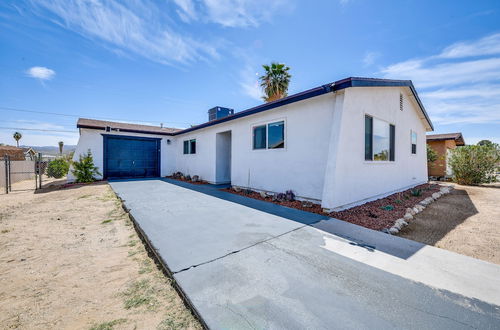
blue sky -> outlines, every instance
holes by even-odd
[[[230,107],[240,111],[261,103],[257,80],[262,64],[274,61],[284,62],[291,67],[290,94],[350,76],[412,79],[434,123],[436,133],[462,131],[467,143],[475,143],[482,138],[500,142],[500,1],[380,1],[358,0],[321,1],[249,0],[101,1],[41,0],[37,1],[3,1],[0,6],[0,143],[14,144],[11,128],[45,129],[49,131],[20,130],[23,134],[22,145],[56,145],[59,140],[76,145],[78,135],[75,125],[77,116],[182,127],[207,121],[207,109],[217,105]],[[8,110],[14,109],[65,114],[65,116]]]

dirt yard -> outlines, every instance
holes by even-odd
[[[456,185],[450,194],[444,196],[426,208],[423,212],[418,214],[414,220],[400,232],[399,236],[490,262],[500,264],[500,183],[478,187]]]
[[[130,221],[110,187],[104,183],[60,189],[45,190],[36,194],[32,191],[20,191],[0,196],[0,329],[6,329],[201,329],[200,325],[185,306],[170,282],[148,256]]]

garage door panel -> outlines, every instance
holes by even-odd
[[[128,178],[155,177],[159,176],[160,143],[160,139],[154,139],[117,136],[104,135],[104,148],[105,178]]]

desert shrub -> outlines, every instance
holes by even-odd
[[[69,168],[69,163],[63,158],[57,158],[49,163],[46,170],[47,176],[58,179],[63,177],[68,174]]]
[[[285,193],[285,199],[288,201],[294,201],[295,199],[295,193],[291,190],[287,190]]]
[[[279,193],[274,195],[274,200],[281,202],[286,201],[294,201],[296,196],[292,190],[288,190],[284,193]]]
[[[96,180],[95,176],[102,174],[98,171],[98,167],[95,166],[93,162],[93,158],[90,150],[88,150],[87,154],[83,154],[79,156],[79,161],[73,163],[73,169],[72,173],[76,176],[76,182],[83,183],[93,182]]]
[[[379,207],[382,209],[387,211],[391,211],[394,210],[394,206],[390,205],[386,205],[386,206]]]
[[[453,173],[453,178],[456,183],[467,185],[476,185],[484,183],[496,182],[496,174],[500,161],[500,149],[498,144],[470,145],[456,148],[452,152],[449,160],[449,164]]]
[[[422,191],[423,190],[419,189],[413,188],[415,189],[411,189],[410,192],[412,196],[417,197],[418,197],[422,195]]]

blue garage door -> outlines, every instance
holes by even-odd
[[[145,138],[122,136],[118,136],[104,135],[104,177],[109,179],[118,178],[138,178],[155,177],[160,176],[160,143],[161,139]]]

